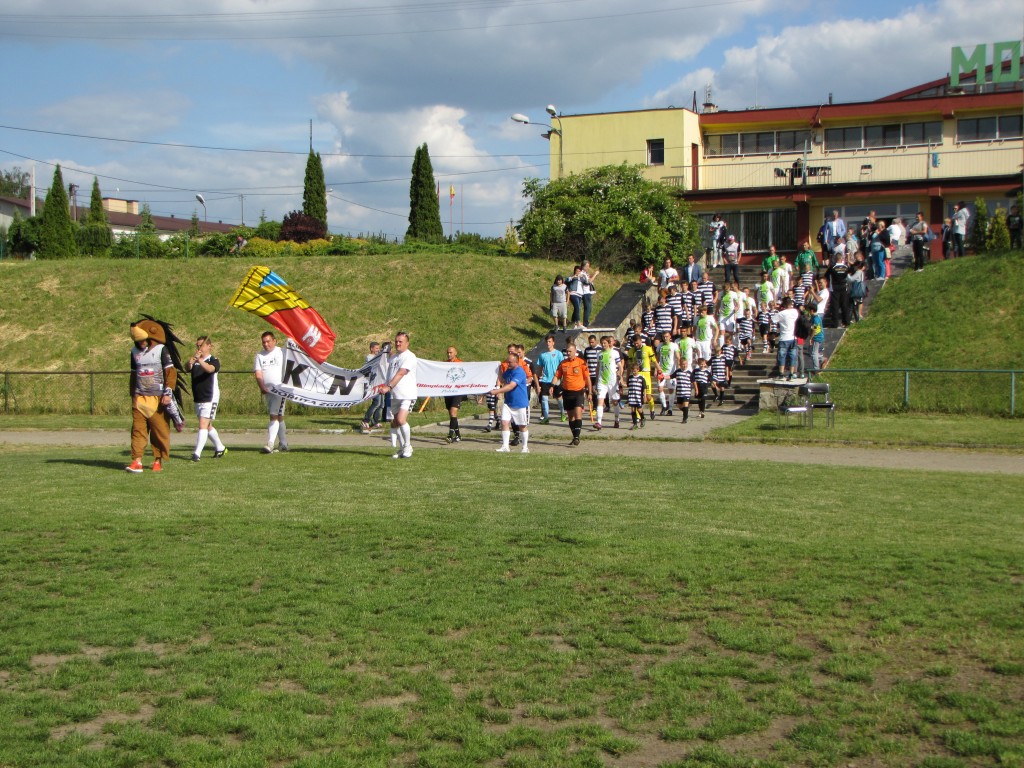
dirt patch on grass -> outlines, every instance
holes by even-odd
[[[362,706],[366,708],[400,708],[417,702],[420,698],[417,694],[410,692],[404,692],[395,696],[377,697],[363,702]]]
[[[152,718],[156,710],[154,706],[147,704],[143,704],[136,713],[104,713],[96,718],[86,721],[64,725],[51,729],[50,735],[53,740],[61,740],[72,734],[78,734],[90,739],[101,735],[106,725],[141,722],[147,722]]]

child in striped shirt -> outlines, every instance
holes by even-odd
[[[698,400],[698,405],[701,419],[705,418],[706,398],[708,388],[710,380],[710,372],[707,359],[701,358],[698,361],[698,368],[693,371],[693,382],[697,392]]]
[[[679,366],[676,371],[674,376],[675,382],[675,398],[677,406],[681,408],[683,416],[682,423],[686,424],[688,421],[689,407],[692,394],[693,380],[693,372],[690,368],[686,358],[681,358]]]
[[[721,346],[717,346],[712,357],[708,362],[711,373],[711,382],[712,400],[717,396],[719,405],[723,404],[725,389],[727,386],[727,371],[725,358],[722,352]]]
[[[630,407],[633,425],[631,429],[635,430],[645,426],[645,419],[643,408],[648,396],[646,379],[641,375],[639,363],[633,363],[630,367],[630,375],[627,381],[627,402]]]

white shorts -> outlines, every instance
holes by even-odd
[[[211,421],[215,419],[218,403],[216,402],[196,402],[194,405],[197,418],[203,418],[211,420]]]
[[[598,384],[597,391],[597,400],[599,401],[603,400],[607,395],[613,403],[620,400],[620,397],[618,389],[618,383],[617,381],[610,384]]]
[[[529,422],[529,409],[525,407],[521,408],[512,409],[503,403],[501,413],[501,421],[513,423],[518,426],[528,426]]]
[[[736,321],[734,317],[730,317],[728,318],[724,318],[719,321],[720,330],[724,333],[735,333],[736,329]]]
[[[711,357],[711,351],[712,341],[696,341],[696,353],[698,357],[709,361]]]
[[[286,401],[283,397],[271,393],[267,393],[264,395],[267,405],[268,413],[271,417],[284,415]]]
[[[416,398],[394,401],[392,401],[391,406],[393,413],[397,413],[401,411],[411,412],[416,402]]]

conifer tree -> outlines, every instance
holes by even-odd
[[[997,207],[990,224],[986,245],[989,252],[1000,252],[1010,250],[1010,236],[1007,224],[1007,210],[1002,207]]]
[[[77,236],[79,251],[81,255],[96,256],[108,256],[113,242],[113,237],[103,205],[98,179],[94,178],[89,211],[84,225],[78,229]]]
[[[87,218],[88,224],[101,224],[107,227],[108,221],[105,209],[103,207],[101,193],[97,177],[94,177],[94,181],[91,195],[89,212]]]
[[[989,222],[989,217],[987,204],[984,198],[979,197],[974,200],[974,214],[969,222],[970,230],[967,234],[966,241],[968,247],[973,250],[976,255],[985,252],[987,245]]]
[[[305,175],[302,213],[318,220],[323,223],[325,231],[327,226],[327,208],[326,187],[322,162],[319,154],[310,150],[307,162]]]
[[[444,237],[434,177],[427,144],[425,143],[417,149],[414,157],[410,187],[410,202],[409,225],[406,235],[406,239],[414,239],[434,243],[442,242]]]
[[[40,258],[51,259],[64,259],[76,257],[78,253],[74,225],[70,217],[68,196],[64,187],[60,165],[56,165],[52,185],[45,199],[41,222],[40,241],[38,254]]]

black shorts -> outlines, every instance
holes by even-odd
[[[552,382],[540,382],[540,388],[541,396],[552,397],[557,398],[561,396],[561,388]]]
[[[566,410],[570,410],[574,408],[581,408],[584,406],[585,394],[585,390],[575,391],[562,390],[562,397],[563,405]]]
[[[462,403],[465,399],[465,396],[460,395],[458,396],[444,396],[444,403],[446,408],[460,407]]]
[[[763,337],[768,335],[770,331],[770,326],[767,324],[759,324],[759,334]]]

